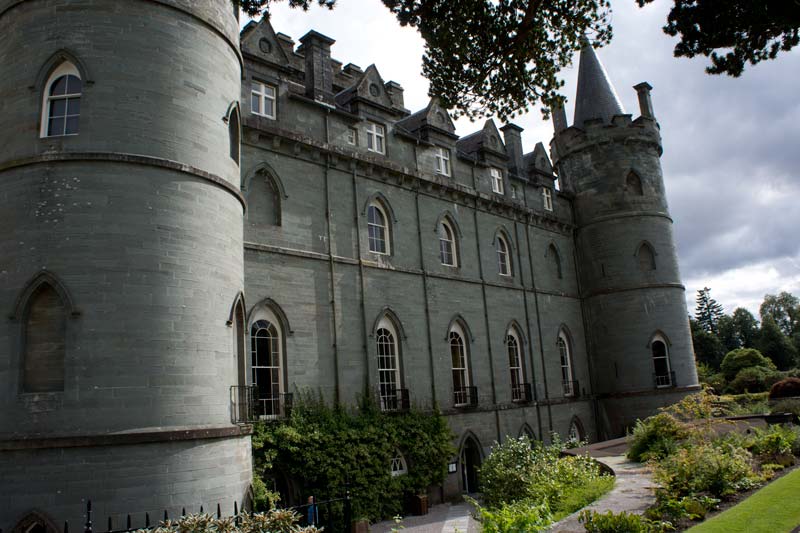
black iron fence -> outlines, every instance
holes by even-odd
[[[478,394],[477,387],[473,386],[469,386],[467,387],[462,387],[454,389],[454,401],[455,407],[468,408],[476,407],[478,404]]]
[[[258,420],[274,420],[286,418],[290,416],[293,404],[293,397],[292,393],[271,394],[270,391],[259,390],[258,386],[230,386],[231,418],[233,424],[248,423]]]
[[[532,401],[532,385],[529,383],[521,383],[516,386],[512,388],[512,401],[518,403],[526,403]]]
[[[309,503],[302,505],[286,508],[296,512],[301,515],[300,523],[303,525],[313,525],[319,527],[324,527],[326,532],[349,531],[352,523],[352,507],[349,492],[346,492],[345,497],[323,500],[319,500],[314,496],[309,497]]]
[[[675,386],[675,371],[671,371],[666,373],[654,373],[653,376],[654,384],[656,388],[666,388]]]

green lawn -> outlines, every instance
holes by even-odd
[[[688,533],[788,533],[800,524],[800,468],[787,475],[771,483],[742,502],[707,521],[690,529]]]

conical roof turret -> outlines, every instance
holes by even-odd
[[[588,39],[585,36],[582,40],[582,47],[579,62],[578,84],[577,88],[575,112],[573,125],[582,129],[584,121],[591,119],[601,119],[608,124],[614,115],[624,114],[624,110],[603,66]]]

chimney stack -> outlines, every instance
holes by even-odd
[[[310,98],[330,104],[334,102],[332,83],[333,74],[330,48],[335,41],[328,37],[312,30],[300,38],[302,52],[305,57],[305,83],[306,95]]]
[[[522,128],[512,123],[509,123],[500,128],[503,133],[506,149],[510,159],[509,164],[510,169],[519,177],[524,177],[523,152],[521,136]]]
[[[554,127],[554,133],[557,134],[564,130],[568,128],[566,113],[565,109],[563,105],[559,105],[559,106],[551,110],[552,115],[552,119]]]
[[[641,115],[648,118],[655,118],[652,103],[650,92],[653,88],[647,82],[643,82],[632,87],[637,91],[639,104]]]

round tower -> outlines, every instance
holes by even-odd
[[[641,116],[635,119],[625,114],[605,71],[590,45],[586,42],[581,52],[574,124],[567,129],[563,108],[553,113],[556,133],[551,146],[562,189],[574,195],[577,258],[593,375],[592,389],[598,398],[601,433],[604,437],[618,437],[638,419],[653,414],[657,407],[678,401],[683,394],[699,389],[685,301],[685,289],[681,282],[660,163],[662,149],[658,123],[654,119],[648,83],[637,84]]]
[[[92,499],[96,521],[132,514],[134,528],[143,525],[145,511],[153,517],[220,505],[225,514],[246,498],[251,478],[250,431],[232,416],[231,386],[244,384],[241,332],[243,273],[243,199],[240,194],[238,105],[242,68],[237,17],[230,0],[95,0],[86,3],[69,0],[0,0],[0,191],[0,304],[4,313],[0,328],[0,529],[35,525],[80,528],[87,500]]]

